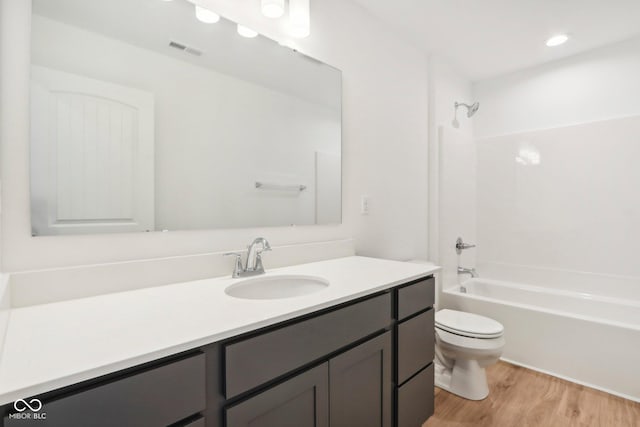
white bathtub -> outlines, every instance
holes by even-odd
[[[640,402],[640,301],[632,299],[612,298],[567,290],[557,290],[549,287],[535,286],[481,278],[464,281],[467,292],[462,294],[458,285],[444,290],[441,307],[476,313],[496,319],[505,326],[506,346],[502,358],[507,361]]]

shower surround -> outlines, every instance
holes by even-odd
[[[640,115],[484,138],[475,141],[453,129],[441,128],[440,188],[441,258],[445,273],[439,307],[464,310],[492,317],[504,324],[506,341],[504,356],[509,361],[640,401],[640,390],[635,379],[629,381],[630,362],[639,356],[638,338],[640,331],[640,265],[636,243],[640,241],[640,169],[636,166],[640,155]],[[460,293],[460,283],[469,278],[455,275],[456,265],[477,268],[481,278],[465,282],[468,293]],[[478,247],[455,256],[455,238],[458,234]]]
[[[477,141],[477,228],[479,248],[477,255],[477,264],[524,267],[606,275],[635,279],[640,287],[640,266],[636,244],[640,239],[640,169],[637,165],[640,158],[640,116],[625,118],[488,138]],[[608,297],[611,288],[601,282],[600,286],[588,291]]]

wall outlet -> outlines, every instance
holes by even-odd
[[[361,196],[361,214],[364,215],[368,215],[370,210],[370,197],[368,196]]]

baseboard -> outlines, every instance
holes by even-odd
[[[501,357],[500,360],[508,363],[538,372],[564,380],[613,395],[619,397],[626,399],[631,401],[640,403],[640,398],[631,396],[626,394],[617,392],[606,388],[582,381],[563,375],[550,371],[512,360],[507,358]]]

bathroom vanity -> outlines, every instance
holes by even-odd
[[[46,414],[46,419],[18,419],[12,403],[5,402],[2,412],[4,427],[27,426],[133,426],[246,427],[250,426],[418,427],[433,413],[434,289],[433,267],[356,257],[348,257],[281,269],[298,273],[321,267],[337,276],[339,272],[352,271],[351,277],[342,275],[344,283],[352,282],[352,289],[340,289],[340,280],[329,279],[331,286],[311,296],[280,300],[281,306],[295,310],[303,305],[314,304],[281,322],[268,313],[270,319],[245,327],[242,333],[227,331],[226,338],[173,353],[157,359],[24,398],[28,404],[34,397],[43,403],[39,412],[25,410],[22,415]],[[268,301],[242,300],[226,296],[228,304],[244,304],[254,315],[269,305]],[[233,282],[231,279],[210,279],[208,284]],[[361,280],[368,276],[372,286],[368,290]],[[145,293],[162,292],[163,286]],[[106,299],[108,295],[85,300]],[[97,364],[101,355],[94,355]]]

